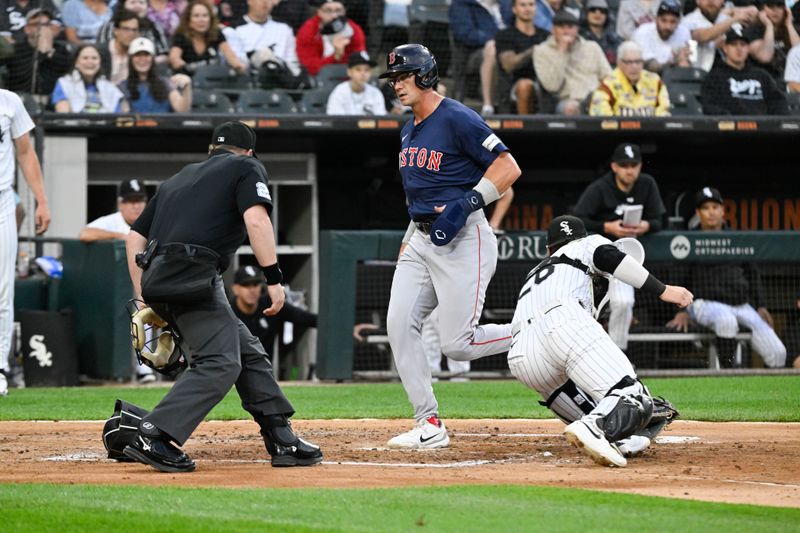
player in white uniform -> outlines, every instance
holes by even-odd
[[[0,88],[0,395],[7,395],[7,381],[4,373],[8,371],[8,357],[10,352],[14,318],[13,314],[15,269],[17,258],[17,241],[16,206],[13,188],[15,175],[14,152],[27,182],[37,202],[35,213],[36,234],[43,234],[50,224],[50,214],[46,197],[40,164],[28,133],[34,125],[21,100],[15,93]]]
[[[692,294],[683,287],[665,285],[652,276],[637,260],[621,251],[601,235],[588,236],[582,221],[574,216],[560,216],[553,220],[548,230],[548,257],[531,271],[522,287],[513,321],[513,341],[508,356],[509,368],[515,377],[541,394],[547,406],[568,424],[565,433],[569,441],[588,453],[598,464],[624,466],[627,462],[623,453],[643,450],[650,442],[646,435],[654,436],[654,432],[641,431],[652,427],[653,399],[638,378],[627,358],[593,317],[592,275],[611,276],[640,289],[657,294],[663,300],[685,307],[692,302]]]

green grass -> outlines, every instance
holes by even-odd
[[[250,533],[257,531],[489,531],[500,532],[523,531],[660,531],[800,531],[800,509],[794,509],[724,504],[569,489],[522,486],[455,486],[431,488],[352,490],[315,489],[251,490],[203,489],[68,485],[4,485],[0,495],[0,521],[7,532],[76,531],[197,532],[240,531]]]
[[[759,421],[800,422],[800,378],[793,376],[758,376],[748,377],[657,379],[645,380],[654,395],[664,395],[676,405],[684,419],[716,421]],[[0,420],[60,420],[103,419],[109,417],[115,398],[122,398],[148,409],[153,408],[165,393],[166,388],[83,387],[50,389],[44,388],[12,390],[8,397],[0,399]],[[413,415],[402,386],[397,383],[285,386],[285,391],[297,410],[295,418],[312,419],[351,418],[408,418]],[[537,404],[538,395],[515,380],[502,381],[476,381],[465,383],[436,383],[435,389],[443,418],[552,418],[551,412]],[[245,419],[249,416],[241,409],[237,394],[233,390],[209,415],[210,419]]]

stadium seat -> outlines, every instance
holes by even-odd
[[[302,97],[302,108],[304,113],[311,114],[326,114],[327,102],[331,89],[322,88],[305,92]]]
[[[343,64],[329,64],[321,68],[316,77],[318,87],[331,89],[340,83],[349,79],[347,72],[347,66]]]
[[[449,12],[450,0],[413,0],[408,8],[409,21],[410,25],[416,23],[430,23],[428,22],[440,23],[449,25]]]
[[[688,67],[667,67],[662,72],[662,80],[666,83],[668,88],[671,83],[690,84],[702,85],[704,79],[707,73],[703,69]]]
[[[453,64],[451,60],[452,52],[452,37],[450,33],[449,7],[452,0],[412,0],[408,8],[409,25],[408,30],[408,42],[415,43],[424,43],[429,48],[436,58],[440,77],[452,75],[449,71]]]
[[[237,72],[226,65],[213,64],[198,67],[193,76],[193,87],[200,89],[231,91],[242,91],[251,88],[251,82],[248,76],[238,74]]]
[[[291,97],[285,92],[278,90],[271,90],[251,89],[240,94],[239,99],[236,104],[236,111],[242,113],[277,114],[297,113],[297,107]]]
[[[29,115],[33,116],[38,115],[43,111],[39,103],[31,94],[27,93],[18,93]]]
[[[703,115],[702,106],[699,99],[700,93],[700,85],[684,85],[679,83],[675,83],[671,85],[667,85],[669,95],[672,106],[671,113],[676,116],[699,116]]]
[[[234,113],[234,107],[229,98],[224,94],[201,89],[194,89],[192,96],[192,113]]]
[[[800,93],[788,93],[786,97],[787,97],[787,102],[790,114],[795,116],[800,115]]]

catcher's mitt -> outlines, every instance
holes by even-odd
[[[131,341],[139,362],[152,368],[160,373],[174,378],[188,366],[186,357],[180,345],[181,340],[176,330],[172,327],[151,308],[139,300],[129,300],[127,307],[131,320]],[[157,327],[161,329],[160,334],[155,335]]]
[[[653,407],[653,414],[649,422],[645,428],[636,432],[637,435],[646,436],[653,442],[657,435],[668,425],[674,420],[678,418],[680,414],[671,402],[662,397],[652,397]]]

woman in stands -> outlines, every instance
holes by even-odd
[[[158,63],[167,62],[167,55],[169,51],[169,42],[162,28],[161,28],[147,17],[148,11],[148,0],[120,0],[114,8],[114,12],[111,19],[101,27],[96,41],[99,46],[103,47],[107,47],[109,42],[113,40],[114,36],[114,25],[113,20],[125,10],[131,11],[137,15],[139,20],[139,36],[144,37],[152,41],[155,47],[156,55],[156,60]]]
[[[128,79],[124,80],[119,84],[119,88],[123,93],[132,111],[140,113],[166,113],[173,112],[184,113],[190,111],[192,97],[191,78],[184,74],[175,74],[169,78],[161,76],[155,71],[155,47],[153,42],[148,39],[141,37],[131,42],[128,52],[129,56]]]
[[[63,113],[104,113],[127,112],[129,107],[124,100],[122,92],[101,73],[101,57],[99,48],[95,44],[85,43],[79,46],[75,55],[74,68],[72,72],[59,78],[51,97],[56,112]]]
[[[247,65],[240,60],[235,54],[220,30],[217,18],[211,5],[204,0],[192,0],[181,16],[181,21],[173,37],[172,46],[169,53],[169,63],[173,71],[186,74],[191,76],[198,67],[204,65],[224,62],[240,73],[246,73]]]

